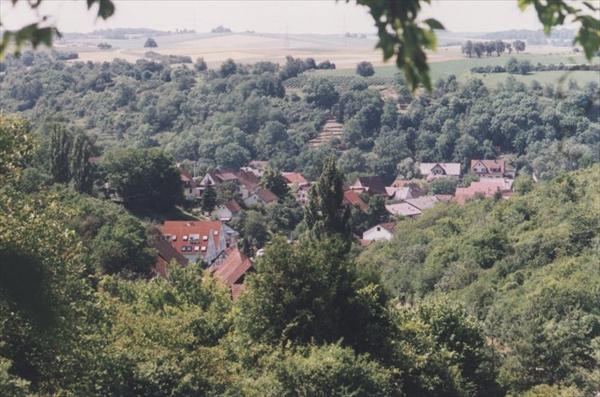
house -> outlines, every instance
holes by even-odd
[[[232,199],[226,203],[219,206],[213,211],[212,216],[217,219],[223,222],[231,221],[235,217],[241,213],[242,209],[236,201]]]
[[[311,184],[309,181],[308,183],[301,185],[292,185],[290,189],[296,200],[299,204],[304,205],[308,202],[309,198],[309,195]]]
[[[229,287],[233,298],[235,300],[244,289],[244,280],[247,273],[253,270],[252,261],[237,248],[229,248],[225,253],[225,259],[211,267],[210,271],[214,277],[224,284]]]
[[[274,193],[267,189],[263,188],[259,188],[253,193],[252,193],[243,200],[245,205],[248,207],[255,205],[264,204],[264,205],[276,202],[280,199]]]
[[[203,189],[209,186],[217,186],[224,183],[232,183],[236,185],[239,192],[244,199],[248,197],[258,189],[260,184],[260,178],[253,171],[241,169],[240,170],[220,169],[216,169],[218,170],[207,172],[198,185]]]
[[[386,210],[391,214],[395,216],[402,216],[412,218],[414,218],[421,215],[422,211],[412,205],[405,202],[400,202],[402,203],[390,204],[385,206]]]
[[[163,240],[167,242],[180,254],[190,262],[196,262],[202,260],[210,265],[221,258],[225,249],[235,242],[231,235],[226,233],[222,221],[195,221],[165,221],[160,228]]]
[[[196,198],[200,198],[202,195],[202,190],[199,184],[192,176],[189,172],[184,169],[180,169],[180,179],[183,186],[184,196],[187,200],[191,200]]]
[[[512,179],[500,178],[491,177],[493,178],[483,178],[479,181],[470,183],[472,184],[468,187],[460,187],[456,189],[454,200],[461,205],[470,200],[480,197],[492,197],[497,194],[501,194],[503,198],[509,198],[512,194]]]
[[[509,177],[514,178],[514,169],[507,170],[506,164],[505,160],[485,160],[473,159],[471,161],[470,170],[472,173],[481,177],[496,178]]]
[[[294,172],[282,172],[281,175],[283,179],[288,186],[294,185],[301,186],[309,183],[302,174]]]
[[[153,270],[155,274],[163,277],[167,276],[168,265],[173,261],[181,266],[185,266],[190,262],[181,254],[168,242],[160,238],[156,238],[158,239],[153,239],[152,244],[153,248],[155,248],[157,252],[157,258]]]
[[[343,196],[343,204],[354,206],[358,207],[361,211],[365,212],[368,210],[368,206],[357,191],[353,190],[345,190]]]
[[[375,226],[369,229],[363,233],[362,238],[362,242],[369,242],[383,240],[390,240],[393,236],[395,225],[392,221],[387,223],[382,223]]]
[[[432,208],[439,202],[438,198],[435,196],[423,196],[421,197],[406,199],[405,202],[422,211]]]
[[[365,177],[360,177],[349,187],[351,191],[352,190],[359,192],[365,192],[371,195],[387,195],[383,181],[379,176],[367,176]]]
[[[391,201],[402,201],[408,199],[420,197],[424,195],[424,192],[414,183],[408,183],[403,186],[399,187],[391,186],[385,187],[387,195],[387,198]]]
[[[458,178],[461,174],[461,167],[460,163],[421,163],[419,167],[421,175],[427,179],[427,182],[437,178],[448,177],[454,177]]]
[[[250,161],[249,165],[245,167],[241,167],[241,170],[253,173],[254,174],[258,177],[261,177],[268,166],[268,161],[265,161],[253,160],[251,161]]]

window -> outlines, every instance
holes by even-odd
[[[188,240],[188,236],[186,235],[183,236],[183,241],[187,241]]]

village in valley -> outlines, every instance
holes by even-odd
[[[240,218],[246,209],[270,205],[283,199],[267,188],[263,182],[263,176],[270,167],[268,161],[251,161],[248,165],[237,170],[220,168],[207,172],[203,175],[195,175],[180,165],[179,171],[186,201],[198,216],[198,220],[166,220],[160,227],[161,236],[155,240],[154,245],[158,253],[155,274],[166,277],[168,264],[173,261],[182,266],[196,262],[203,263],[216,278],[230,288],[232,298],[236,299],[243,290],[245,275],[253,270],[253,256],[261,256],[262,249],[255,252],[244,252],[239,243],[239,234],[232,226],[232,222]],[[462,205],[469,201],[484,198],[507,199],[511,197],[515,171],[505,159],[471,159],[467,173],[462,172],[460,163],[419,163],[413,179],[396,178],[388,187],[378,175],[357,177],[352,183],[344,186],[343,204],[361,213],[368,213],[370,200],[383,200],[386,212],[385,221],[371,225],[359,235],[354,236],[357,244],[364,248],[379,240],[391,240],[396,232],[401,233],[397,225],[400,220],[417,218],[429,209],[441,203],[455,203]],[[297,172],[280,172],[278,176],[287,187],[289,193],[300,206],[305,206],[309,199],[312,182]],[[213,195],[215,188],[227,186],[231,196],[214,205],[212,211],[203,211],[201,205],[204,195]],[[436,194],[431,191],[431,184],[442,179],[457,186],[453,194]]]

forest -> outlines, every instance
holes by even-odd
[[[598,246],[600,103],[598,85],[525,85],[509,77],[493,90],[476,79],[460,85],[453,76],[434,83],[431,91],[412,92],[401,77],[396,78],[391,94],[370,83],[369,77],[357,77],[338,83],[312,75],[315,69],[333,67],[330,61],[288,57],[284,65],[262,62],[247,66],[230,60],[211,71],[202,59],[180,67],[167,59],[89,63],[59,60],[53,53],[24,52],[20,58],[9,56],[0,65],[0,367],[0,388],[6,396],[457,396],[586,397],[600,390],[600,276]],[[246,211],[235,226],[242,234],[241,244],[264,249],[246,280],[247,291],[233,302],[228,290],[199,264],[171,265],[167,277],[152,277],[158,223],[178,212],[183,201],[177,163],[198,174],[220,167],[238,168],[253,160],[268,160],[272,170],[299,171],[316,183],[305,209],[287,198],[283,188],[280,202]],[[518,171],[513,197],[475,200],[464,205],[442,203],[415,220],[399,219],[394,239],[359,250],[352,235],[379,221],[382,202],[372,198],[364,220],[341,202],[345,185],[358,175],[379,175],[388,183],[397,177],[412,179],[418,162],[460,162],[465,172],[471,158],[493,159],[504,155]],[[329,118],[343,124],[343,136],[317,147],[308,145]],[[101,190],[107,180],[121,195],[119,203]],[[299,75],[311,76],[299,87],[288,87],[285,82]],[[218,189],[212,199],[221,200],[228,193]]]
[[[25,52],[21,58],[8,57],[0,66],[0,107],[6,112],[18,112],[32,121],[36,134],[44,140],[53,124],[62,124],[74,130],[84,130],[102,151],[117,147],[147,148],[161,147],[178,162],[185,161],[200,173],[217,166],[238,168],[253,160],[268,160],[276,169],[302,172],[312,180],[319,175],[324,159],[332,155],[338,158],[341,169],[349,176],[377,174],[389,182],[400,172],[397,164],[422,161],[451,161],[465,164],[472,158],[493,158],[510,153],[516,166],[543,179],[598,162],[600,135],[598,117],[600,105],[598,84],[591,84],[581,87],[574,82],[567,86],[533,83],[529,87],[510,78],[493,90],[476,79],[460,85],[453,77],[436,82],[431,93],[421,92],[413,97],[402,78],[397,78],[391,95],[382,95],[378,87],[369,85],[369,78],[357,77],[335,84],[325,78],[306,78],[300,87],[285,88],[286,81],[300,74],[310,74],[314,68],[328,67],[326,63],[289,57],[283,66],[263,61],[250,66],[227,61],[216,70],[207,70],[203,59],[196,60],[193,67],[180,67],[141,59],[134,64],[118,60],[108,63],[61,62],[50,54]],[[327,118],[334,118],[345,126],[342,138],[314,148],[307,141],[317,136]],[[398,104],[407,108],[398,113]]]

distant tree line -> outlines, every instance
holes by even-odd
[[[541,72],[546,71],[600,71],[600,64],[566,64],[562,63],[556,64],[543,64],[539,63],[533,66],[529,61],[519,61],[512,57],[505,66],[497,65],[491,65],[475,67],[471,69],[471,72],[476,73],[498,73],[521,74],[527,74],[533,71]]]
[[[462,53],[470,58],[475,56],[479,58],[484,55],[489,56],[487,57],[494,55],[499,56],[505,52],[512,54],[513,50],[518,54],[526,50],[526,43],[521,40],[516,40],[512,42],[505,42],[501,40],[489,41],[478,41],[474,42],[469,40],[462,45]]]
[[[170,64],[191,64],[193,59],[189,56],[177,55],[166,55],[162,54],[152,51],[147,51],[144,55],[144,57],[155,61]]]

